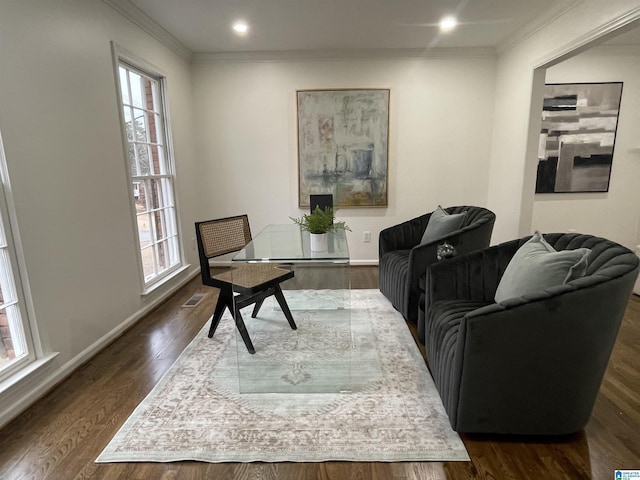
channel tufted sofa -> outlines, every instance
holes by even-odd
[[[390,301],[396,310],[400,312],[406,320],[416,322],[418,317],[418,301],[420,296],[419,279],[424,276],[428,266],[437,261],[436,256],[437,247],[445,241],[453,246],[459,255],[484,248],[489,245],[495,219],[495,214],[488,209],[476,206],[455,206],[444,209],[449,215],[466,212],[463,222],[459,229],[430,243],[421,244],[422,237],[433,213],[431,212],[385,229],[380,232],[379,239],[379,289]]]
[[[544,234],[544,239],[558,251],[585,247],[590,249],[585,275],[548,289],[495,303],[493,299],[501,277],[514,254],[530,237],[499,244],[483,250],[432,265],[426,279],[425,345],[428,364],[452,426],[457,432],[541,435],[569,434],[583,429],[589,419],[639,268],[639,258],[630,250],[614,242],[590,234]]]

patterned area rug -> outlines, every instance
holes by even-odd
[[[273,303],[264,305],[257,319],[251,319],[249,309],[244,318],[256,349],[256,355],[247,355],[243,343],[237,343],[233,319],[226,313],[212,339],[207,338],[208,324],[203,328],[153,390],[137,408],[98,458],[96,462],[165,462],[191,460],[211,462],[416,461],[467,461],[469,457],[459,436],[452,430],[433,382],[404,320],[377,290],[352,290],[349,311],[311,310],[293,310],[299,330],[293,331]],[[318,291],[284,291],[292,309],[311,304]],[[259,372],[251,378],[248,374],[252,368]],[[345,337],[345,324],[353,333]]]

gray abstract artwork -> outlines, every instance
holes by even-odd
[[[606,83],[552,84],[546,84],[542,116],[536,186],[536,193],[608,192],[609,188],[615,141],[622,90],[622,82]]]
[[[297,91],[298,135],[299,207],[308,207],[310,194],[332,194],[334,205],[338,207],[354,206],[379,207],[387,206],[388,142],[390,89],[355,89],[351,90],[301,90]]]

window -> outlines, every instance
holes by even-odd
[[[181,260],[174,194],[174,176],[171,152],[168,143],[167,123],[163,90],[163,79],[145,72],[121,60],[118,66],[123,125],[127,146],[131,201],[134,207],[134,217],[138,235],[141,268],[145,289],[156,283],[181,266]]]
[[[6,187],[8,182],[2,143],[0,138],[0,293],[0,381],[4,380],[35,359],[35,353],[21,288],[20,278],[17,274],[18,269],[9,216],[7,192],[11,190]]]

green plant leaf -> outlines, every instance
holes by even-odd
[[[351,231],[344,221],[335,222],[334,210],[327,206],[323,211],[318,205],[315,209],[311,214],[306,214],[301,217],[297,218],[290,217],[290,219],[302,229],[310,232],[316,234],[331,232],[342,229]]]

